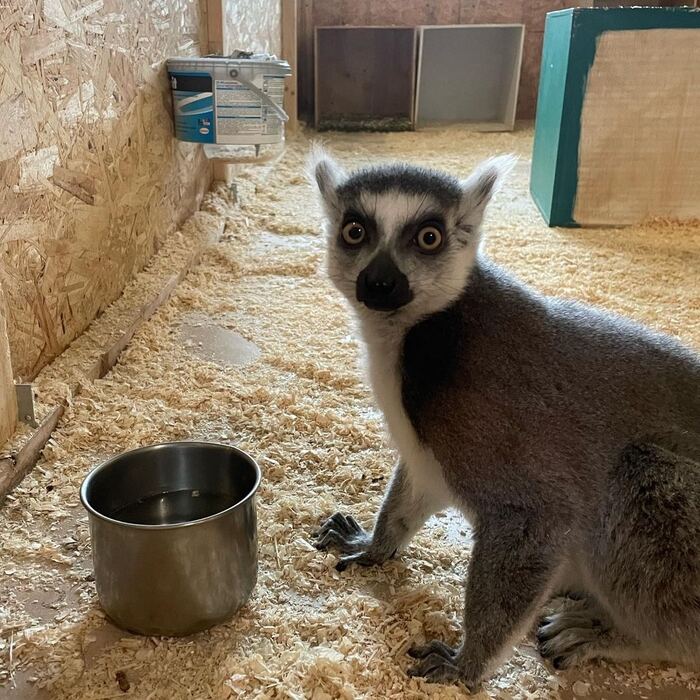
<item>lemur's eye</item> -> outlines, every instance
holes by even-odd
[[[345,243],[351,246],[356,246],[363,242],[366,236],[365,227],[356,221],[350,221],[343,226],[341,234]]]
[[[416,243],[422,252],[431,253],[435,252],[441,247],[443,240],[443,235],[439,228],[433,225],[427,225],[420,229],[416,237]]]

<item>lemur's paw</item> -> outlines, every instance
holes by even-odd
[[[349,564],[354,563],[362,565],[370,565],[379,563],[368,551],[371,541],[371,537],[351,515],[345,515],[341,513],[336,513],[327,520],[315,535],[316,539],[315,547],[320,550],[325,550],[332,547],[338,550],[343,556],[336,567],[340,571],[344,570]]]
[[[582,610],[578,611],[556,613],[542,619],[538,628],[536,636],[540,653],[545,658],[551,659],[553,666],[557,669],[566,669],[577,665],[597,656],[600,649],[609,632],[609,627],[600,619],[596,618]]]
[[[363,551],[353,554],[344,556],[340,558],[335,567],[337,571],[341,572],[347,569],[350,565],[355,564],[366,567],[379,565],[383,563],[383,560],[376,557],[369,551]]]
[[[452,647],[439,640],[434,640],[424,645],[414,645],[408,651],[408,655],[420,661],[408,670],[408,675],[412,677],[422,677],[432,683],[451,683],[459,681],[472,691],[478,687],[480,679],[461,662],[459,650]]]
[[[452,660],[456,657],[457,653],[456,649],[439,640],[434,640],[424,645],[412,645],[407,652],[410,657],[416,659],[423,659],[434,653],[444,656],[444,658]]]
[[[351,554],[356,553],[366,548],[372,540],[370,536],[355,519],[353,516],[338,512],[327,519],[315,534],[316,540],[315,545],[317,549],[322,550],[333,547],[345,554]]]

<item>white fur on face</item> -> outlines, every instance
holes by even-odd
[[[362,193],[359,202],[352,203],[359,213],[376,221],[378,239],[351,254],[336,242],[342,222],[342,206],[335,217],[327,219],[327,268],[330,278],[351,304],[363,326],[368,325],[367,330],[385,328],[389,325],[405,329],[426,316],[444,309],[454,302],[464,289],[479,247],[479,227],[464,226],[457,208],[445,211],[431,195],[414,195],[391,190],[380,194]],[[358,276],[380,250],[388,252],[397,266],[407,276],[414,299],[401,309],[389,313],[371,310],[356,300],[355,287]],[[403,231],[407,224],[419,222],[432,217],[439,217],[445,221],[446,240],[442,249],[435,255],[424,255],[411,240],[407,240]]]

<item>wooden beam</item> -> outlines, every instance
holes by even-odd
[[[205,4],[207,36],[207,45],[205,53],[210,54],[224,55],[224,36],[223,13],[223,0],[206,0]]]
[[[284,108],[290,119],[286,124],[286,130],[291,134],[296,132],[298,124],[297,89],[297,33],[298,11],[297,0],[281,0],[281,20],[282,58],[288,62],[291,68],[292,75],[285,79],[284,102]]]
[[[206,19],[206,45],[203,45],[203,53],[223,56],[225,47],[223,13],[223,6],[224,0],[205,0],[202,4],[202,10]],[[232,179],[232,169],[231,165],[225,162],[217,160],[212,160],[212,173],[213,181],[218,181],[226,183],[230,183]]]
[[[67,404],[63,403],[53,409],[19,451],[15,454],[0,459],[0,503],[14,489],[33,468],[39,458],[42,451],[56,427],[65,410]]]
[[[213,180],[216,182],[221,182],[229,184],[233,181],[233,169],[231,164],[223,160],[213,160]]]
[[[205,1],[199,3],[199,36],[200,54],[203,55],[207,54],[209,50],[209,41],[208,34],[209,36],[208,20],[208,3]]]
[[[0,449],[14,432],[17,419],[17,407],[7,330],[4,297],[0,288]]]
[[[298,118],[310,125],[314,120],[314,0],[299,0],[299,5],[297,9],[298,22],[297,43],[298,47],[297,68],[299,72],[297,78],[298,102]]]

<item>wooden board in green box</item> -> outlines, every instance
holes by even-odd
[[[700,28],[700,11],[689,8],[658,8],[635,7],[631,8],[576,8],[549,13],[546,18],[538,98],[530,188],[533,199],[549,226],[579,226],[573,215],[577,188],[581,116],[589,71],[595,59],[597,41],[603,32],[654,29],[677,29]]]

